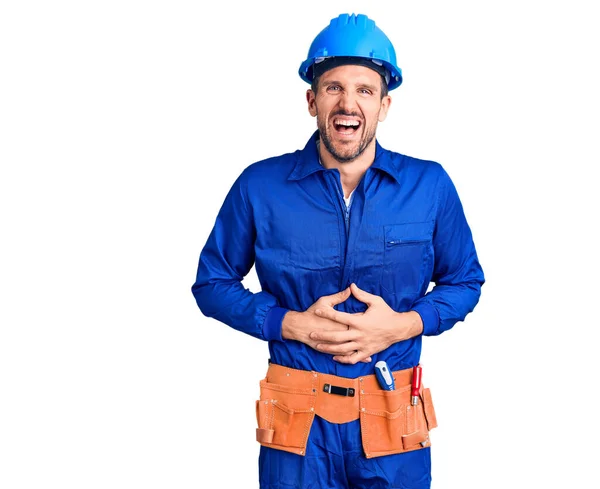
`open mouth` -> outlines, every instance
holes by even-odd
[[[359,120],[342,119],[336,118],[338,119],[334,119],[333,124],[336,132],[342,135],[351,135],[355,133],[359,128],[361,124]]]

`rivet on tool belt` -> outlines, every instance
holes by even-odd
[[[351,388],[345,388],[328,384],[324,384],[323,391],[331,394],[335,394],[343,396],[352,397],[354,397],[355,393],[355,389]]]

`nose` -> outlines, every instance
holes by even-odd
[[[356,94],[352,92],[348,91],[344,91],[341,95],[339,99],[339,107],[347,113],[354,113],[357,106]]]

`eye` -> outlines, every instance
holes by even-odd
[[[342,88],[338,85],[331,85],[327,87],[327,91],[330,91],[334,92],[342,90],[340,89]]]
[[[364,88],[363,89],[359,89],[358,92],[362,95],[372,95],[372,94],[371,90]]]

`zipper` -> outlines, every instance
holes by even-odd
[[[345,222],[346,234],[348,237],[349,233],[349,214],[350,214],[349,210],[349,206],[346,205],[345,212]],[[344,203],[345,205],[345,202]]]
[[[428,239],[426,238],[408,238],[406,239],[397,239],[389,240],[387,241],[387,245],[391,245],[392,246],[396,245],[411,244],[423,243],[428,241]]]
[[[356,192],[362,181],[359,184],[350,197],[349,205],[346,205],[340,178],[339,172],[335,170],[325,176],[328,181],[328,188],[330,192],[337,194],[337,198],[339,205],[335,206],[340,219],[340,239],[343,245],[341,251],[342,251],[341,268],[342,273],[340,277],[340,290],[345,289],[349,284],[349,270],[347,270],[349,240],[350,222],[350,210],[352,206]],[[342,225],[345,229],[341,229]]]
[[[347,238],[349,236],[350,214],[350,208],[352,204],[354,197],[355,194],[354,191],[350,197],[349,203],[347,206],[346,204],[342,194],[342,199],[344,203],[345,213],[345,222],[346,234]]]
[[[324,176],[327,182],[327,186],[331,196],[336,200],[337,199],[338,205],[334,206],[340,220],[339,223],[339,231],[340,241],[342,245],[340,250],[341,252],[341,260],[340,291],[345,288],[343,283],[346,273],[346,267],[350,217],[350,212],[344,201],[343,196],[339,172],[334,170],[330,171],[326,171]]]

